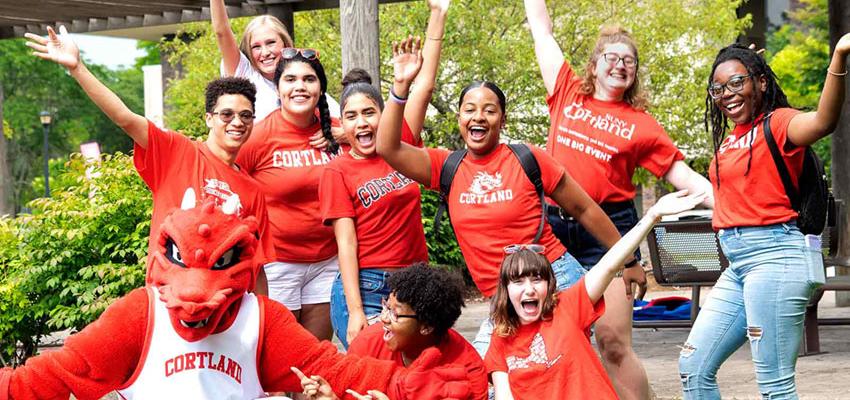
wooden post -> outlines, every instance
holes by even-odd
[[[742,17],[748,13],[752,15],[752,26],[747,30],[745,34],[739,37],[738,42],[746,45],[755,44],[758,49],[765,48],[767,27],[766,0],[750,0],[739,6],[737,13],[738,17]]]
[[[294,15],[292,5],[288,3],[283,4],[272,4],[267,6],[266,13],[275,17],[279,19],[286,27],[293,41],[295,40],[294,27]]]
[[[380,90],[380,69],[379,37],[378,16],[378,0],[340,0],[340,12],[342,47],[342,63],[343,75],[353,68],[361,68],[365,70],[371,75],[374,86]]]
[[[845,98],[840,119],[837,127],[832,136],[832,163],[831,167],[832,179],[832,189],[836,198],[843,200],[845,205],[850,204],[850,157],[847,157],[847,152],[850,148],[850,96],[846,95],[850,86],[850,79],[845,78]],[[850,30],[850,1],[844,0],[830,0],[828,4],[831,54],[838,39]],[[837,223],[840,230],[837,257],[850,257],[850,224],[847,220],[847,213],[848,207],[844,206],[845,215],[839,217],[845,220]],[[836,291],[836,306],[850,306],[850,292],[844,291]],[[848,268],[836,268],[839,275],[850,275]]]

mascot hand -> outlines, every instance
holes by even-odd
[[[406,369],[397,373],[392,380],[388,389],[391,398],[401,400],[450,399],[468,399],[470,395],[470,384],[466,369],[462,365],[451,364],[438,366],[442,355],[439,349],[433,347],[426,350]]]
[[[13,370],[9,368],[0,368],[0,400],[6,400],[10,397],[8,393],[9,391],[10,382]]]

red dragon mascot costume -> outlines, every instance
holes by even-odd
[[[136,289],[110,306],[97,320],[78,333],[68,338],[63,348],[31,358],[22,368],[0,370],[0,399],[67,399],[72,392],[78,399],[98,399],[115,389],[126,399],[252,399],[264,397],[265,392],[301,391],[300,380],[289,370],[293,365],[309,374],[323,375],[342,398],[347,387],[362,392],[369,389],[385,391],[394,399],[468,398],[467,374],[461,366],[430,367],[440,357],[436,349],[430,349],[407,369],[394,366],[392,362],[341,355],[330,342],[320,342],[300,326],[285,307],[264,297],[248,293],[255,279],[256,269],[251,261],[257,245],[258,225],[252,217],[241,219],[236,216],[234,203],[226,202],[220,207],[209,201],[196,208],[194,193],[189,189],[182,206],[165,219],[154,249],[145,288]]]

